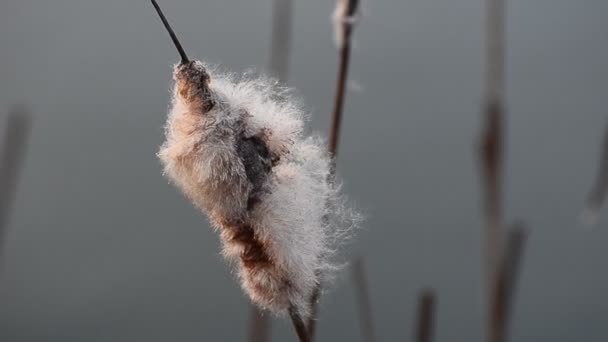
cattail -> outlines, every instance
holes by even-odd
[[[279,314],[299,315],[300,321],[308,316],[310,309],[308,299],[317,284],[331,276],[338,267],[333,260],[338,242],[346,238],[358,219],[357,214],[346,206],[339,192],[339,186],[329,180],[331,160],[321,139],[303,136],[304,116],[301,106],[291,96],[289,91],[281,88],[273,80],[224,73],[199,61],[189,60],[154,0],[153,1],[183,60],[173,68],[175,84],[172,105],[165,129],[166,139],[158,155],[164,167],[164,173],[196,206],[206,213],[211,223],[221,237],[224,256],[236,265],[243,289],[257,306]]]

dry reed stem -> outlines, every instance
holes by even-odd
[[[19,175],[25,154],[25,149],[29,134],[30,128],[30,115],[24,107],[15,107],[10,110],[7,120],[6,132],[3,143],[0,146],[2,149],[0,156],[0,256],[2,256],[9,215],[11,210],[18,181]]]
[[[433,340],[433,336],[435,312],[435,294],[434,290],[427,288],[420,292],[418,303],[418,312],[416,334],[416,342],[430,342]]]
[[[486,62],[483,109],[484,117],[484,123],[479,154],[479,159],[482,172],[483,232],[483,254],[485,258],[485,269],[487,300],[487,311],[486,334],[488,342],[499,342],[500,315],[492,308],[496,297],[497,269],[498,263],[497,259],[502,221],[502,197],[503,137],[503,126],[504,50],[504,0],[486,0]]]
[[[311,296],[310,304],[311,308],[311,313],[307,323],[308,330],[311,341],[314,341],[316,333],[316,322],[318,315],[318,302],[320,298],[321,292],[321,285],[314,288],[314,290]]]
[[[348,70],[350,59],[352,28],[353,28],[351,24],[344,24],[343,37],[342,36],[343,42],[339,49],[339,63],[334,102],[334,108],[332,114],[332,119],[329,137],[329,151],[334,159],[334,162],[337,155],[343,109],[346,89]]]
[[[361,331],[364,341],[372,342],[375,341],[375,337],[373,321],[373,315],[365,270],[363,261],[361,257],[357,257],[354,262],[352,270],[353,282],[355,286],[360,326]]]
[[[311,341],[308,329],[298,312],[296,308],[292,307],[289,310],[290,317],[295,330],[299,340],[299,342],[309,342]]]
[[[483,177],[483,221],[484,245],[486,286],[488,311],[486,331],[489,342],[497,342],[497,331],[498,317],[492,308],[492,304],[495,300],[496,295],[497,261],[497,252],[499,244],[499,236],[502,219],[501,202],[500,196],[501,192],[502,138],[502,122],[501,111],[497,104],[488,104],[486,110],[486,125],[480,155]]]
[[[600,211],[604,204],[607,192],[608,192],[608,123],[605,128],[601,149],[600,161],[595,182],[588,196],[583,215],[583,221],[588,224],[592,224],[596,223]]]
[[[353,25],[352,19],[356,13],[359,1],[357,0],[337,0],[337,8],[344,4],[344,13],[342,13],[340,22],[341,28],[341,33],[339,49],[339,62],[334,101],[331,126],[329,134],[329,144],[328,149],[332,158],[332,165],[330,177],[332,178],[335,172],[338,147],[344,102],[345,97],[350,54]],[[316,319],[318,315],[318,304],[320,297],[322,284],[319,284],[314,290],[310,300],[311,310],[311,315],[308,320],[307,324],[310,337],[314,340],[316,325]]]
[[[523,224],[519,223],[513,225],[509,231],[498,274],[496,294],[493,311],[498,315],[497,335],[499,341],[507,341],[507,329],[514,297],[515,287],[519,272],[523,250],[526,238],[526,231]]]
[[[345,94],[347,76],[350,56],[350,39],[348,38],[340,49],[339,53],[340,57],[338,75],[334,100],[334,107],[329,137],[329,150],[335,161],[337,155],[340,132]],[[347,29],[348,33],[350,37],[350,29]]]
[[[486,337],[488,342],[503,342],[507,340],[507,328],[519,266],[525,240],[525,230],[522,224],[517,224],[508,231],[508,236],[502,255],[498,253],[503,246],[501,240],[503,233],[502,190],[504,151],[504,127],[505,115],[504,111],[505,27],[505,0],[487,0],[486,15],[486,62],[483,109],[485,121],[479,155],[482,172],[483,212],[485,269],[487,298]]]
[[[293,0],[273,0],[273,22],[271,44],[271,50],[269,68],[272,75],[276,77],[282,82],[286,82],[288,77],[289,66],[290,46],[292,27]]]
[[[263,314],[262,310],[250,303],[250,327],[249,342],[264,342],[269,341],[270,321],[267,316]]]

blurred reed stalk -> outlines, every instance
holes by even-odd
[[[359,0],[338,0],[336,6],[334,14],[335,34],[339,51],[339,61],[335,92],[331,126],[329,134],[329,144],[328,149],[332,159],[331,173],[329,178],[333,178],[336,167],[336,162],[344,102],[346,91],[347,79],[350,56],[352,32],[354,28],[354,20],[358,10]],[[307,326],[311,340],[314,340],[316,325],[316,319],[318,315],[318,303],[321,293],[322,283],[315,288],[311,297],[311,315],[308,320]]]
[[[249,342],[265,342],[270,340],[270,321],[268,317],[264,315],[262,311],[254,305],[250,303],[250,327]]]
[[[435,313],[435,294],[434,290],[428,288],[421,291],[418,301],[418,310],[416,330],[416,342],[430,342],[433,340],[433,336]]]
[[[483,107],[484,125],[479,153],[479,157],[482,171],[483,211],[486,238],[485,243],[487,266],[486,272],[488,276],[492,274],[496,268],[496,257],[498,241],[498,231],[502,222],[502,178],[504,133],[503,128],[504,113],[503,104],[503,55],[504,51],[503,40],[503,9],[502,0],[488,0],[488,7],[487,30],[486,71],[485,90]]]
[[[310,305],[311,303],[311,314],[308,320],[307,325],[308,331],[311,341],[314,341],[316,330],[316,320],[318,316],[318,302],[320,298],[321,292],[321,284],[319,284],[314,290],[311,296]]]
[[[371,342],[375,341],[375,336],[373,322],[373,315],[370,297],[366,279],[367,279],[364,266],[363,259],[359,257],[355,259],[352,268],[352,272],[353,282],[355,286],[357,302],[358,304],[359,323],[363,339],[363,341]]]
[[[603,142],[602,140],[600,160],[595,182],[588,196],[582,218],[585,224],[595,224],[599,216],[599,213],[605,202],[606,195],[608,191],[608,124],[607,124],[604,131]]]
[[[339,62],[334,101],[334,107],[332,115],[332,120],[329,137],[329,149],[335,164],[335,159],[337,155],[344,101],[346,92],[348,70],[350,59],[351,41],[354,25],[353,21],[358,8],[359,0],[338,0],[335,15],[337,33],[336,33],[339,50]]]
[[[0,146],[1,150],[0,159],[0,257],[3,255],[4,241],[7,231],[8,222],[17,186],[18,181],[26,150],[26,146],[30,130],[31,120],[29,113],[24,106],[15,106],[9,111],[4,139]]]
[[[496,289],[496,295],[492,310],[497,318],[496,334],[499,341],[507,341],[508,333],[508,323],[509,323],[515,289],[520,267],[525,242],[527,234],[523,223],[516,223],[509,229],[505,246],[499,267],[497,276]]]
[[[287,81],[288,76],[292,23],[293,0],[273,0],[273,16],[272,32],[270,52],[269,71],[272,76],[277,77],[279,81],[283,83]],[[268,316],[263,314],[261,310],[254,305],[250,305],[250,331],[249,342],[265,342],[270,340],[270,320]]]
[[[289,61],[292,25],[293,0],[273,0],[273,20],[271,46],[269,68],[271,74],[282,82],[286,82],[288,78]]]
[[[505,26],[505,0],[486,0],[486,58],[483,108],[484,124],[479,155],[480,164],[482,172],[482,192],[483,210],[485,270],[487,298],[486,337],[488,342],[503,342],[507,340],[507,324],[513,299],[514,289],[525,237],[525,230],[522,224],[517,224],[507,232],[508,237],[503,250],[503,234],[502,190],[504,153],[504,114]]]
[[[486,304],[487,304],[486,338],[488,342],[497,342],[501,341],[499,333],[500,323],[500,318],[493,306],[497,299],[497,274],[500,233],[502,222],[502,209],[503,145],[504,134],[503,130],[504,112],[504,53],[505,49],[504,34],[504,0],[486,0],[486,22],[485,81],[482,107],[484,124],[482,130],[479,152],[479,160],[481,171],[483,237],[482,242],[485,261]]]

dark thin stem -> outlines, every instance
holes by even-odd
[[[489,103],[486,109],[486,124],[480,153],[480,157],[482,166],[483,180],[482,184],[483,190],[484,251],[485,256],[487,301],[488,307],[487,326],[488,342],[497,342],[497,327],[499,318],[491,308],[496,296],[497,252],[499,245],[499,232],[502,220],[501,204],[502,154],[502,118],[500,106],[495,103]]]
[[[0,156],[0,257],[2,254],[8,221],[21,168],[25,154],[25,149],[28,138],[30,127],[30,117],[28,112],[24,108],[16,107],[9,112],[4,140],[0,147],[2,149]]]
[[[517,280],[526,237],[526,232],[523,224],[519,223],[514,225],[509,231],[498,274],[496,294],[493,310],[498,318],[497,335],[500,341],[507,341],[507,331],[515,290]]]
[[[180,55],[182,64],[188,64],[189,60],[183,48],[174,31],[170,25],[164,14],[160,8],[156,0],[151,0],[152,3],[163,24],[168,32],[172,41],[174,44]]]
[[[321,284],[315,287],[311,296],[310,303],[311,311],[311,315],[307,323],[309,335],[312,342],[316,335],[316,326],[318,314],[318,304],[321,294]]]
[[[352,25],[345,25],[344,32],[344,40],[339,52],[339,63],[334,102],[334,106],[329,137],[329,151],[335,161],[337,154],[340,132],[344,102],[350,55],[350,40],[352,29]]]
[[[584,216],[585,223],[592,224],[596,222],[599,212],[604,204],[606,196],[608,192],[608,123],[605,128],[601,149],[600,161],[595,183],[592,188],[588,196]]]
[[[483,231],[483,253],[485,257],[485,269],[487,300],[487,312],[486,333],[488,342],[498,342],[500,337],[498,332],[500,324],[500,317],[492,307],[496,297],[497,268],[498,264],[497,255],[499,244],[499,235],[502,222],[502,205],[501,201],[502,191],[503,143],[503,121],[504,55],[504,0],[487,0],[486,6],[486,64],[483,109],[484,125],[479,153],[479,157],[482,173]]]
[[[305,324],[301,317],[297,311],[294,307],[289,308],[289,313],[295,330],[297,335],[300,342],[309,342],[311,341],[309,336],[310,336]]]
[[[270,321],[267,316],[263,314],[263,312],[254,305],[250,305],[250,331],[249,342],[265,342],[269,341],[269,333]]]
[[[503,274],[505,274],[505,285],[506,289],[505,296],[505,313],[507,318],[511,311],[517,280],[519,276],[527,234],[524,224],[519,223],[514,225],[511,229],[508,236],[503,266]]]
[[[361,332],[364,338],[362,339],[365,341],[371,342],[375,341],[375,336],[373,322],[373,315],[369,293],[363,261],[360,257],[354,261],[352,270],[353,282],[355,286]]]
[[[288,77],[288,67],[290,51],[290,45],[292,25],[293,0],[274,0],[273,9],[273,21],[271,45],[271,51],[269,67],[271,74],[276,77],[282,82],[286,82]]]
[[[425,289],[420,294],[418,302],[418,314],[416,334],[416,342],[431,342],[433,339],[434,322],[435,312],[435,292],[431,289]]]

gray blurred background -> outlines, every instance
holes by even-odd
[[[0,117],[4,123],[5,108],[16,102],[26,102],[36,116],[6,241],[0,280],[0,341],[244,341],[248,329],[249,304],[219,253],[218,238],[201,215],[163,177],[156,157],[170,96],[171,64],[179,59],[149,1],[3,0],[0,5]],[[437,341],[474,341],[482,338],[482,297],[478,171],[473,146],[480,124],[484,9],[482,0],[367,0],[361,25],[357,29],[351,77],[363,90],[348,93],[338,167],[349,195],[369,217],[351,252],[365,257],[378,338],[383,341],[406,341],[412,338],[417,293],[425,285],[438,290]],[[593,229],[585,229],[578,217],[596,170],[602,131],[607,119],[608,59],[608,3],[604,0],[510,0],[508,9],[506,218],[523,218],[531,228],[515,303],[511,334],[513,341],[608,341],[608,231],[605,220]],[[272,0],[160,0],[189,54],[240,71],[253,67],[263,71],[269,58]],[[295,0],[290,85],[296,87],[312,113],[311,129],[325,133],[328,128],[337,58],[330,23],[333,0]],[[346,273],[322,302],[318,341],[359,340],[354,291]],[[274,319],[272,336],[275,341],[294,340],[289,321]]]

